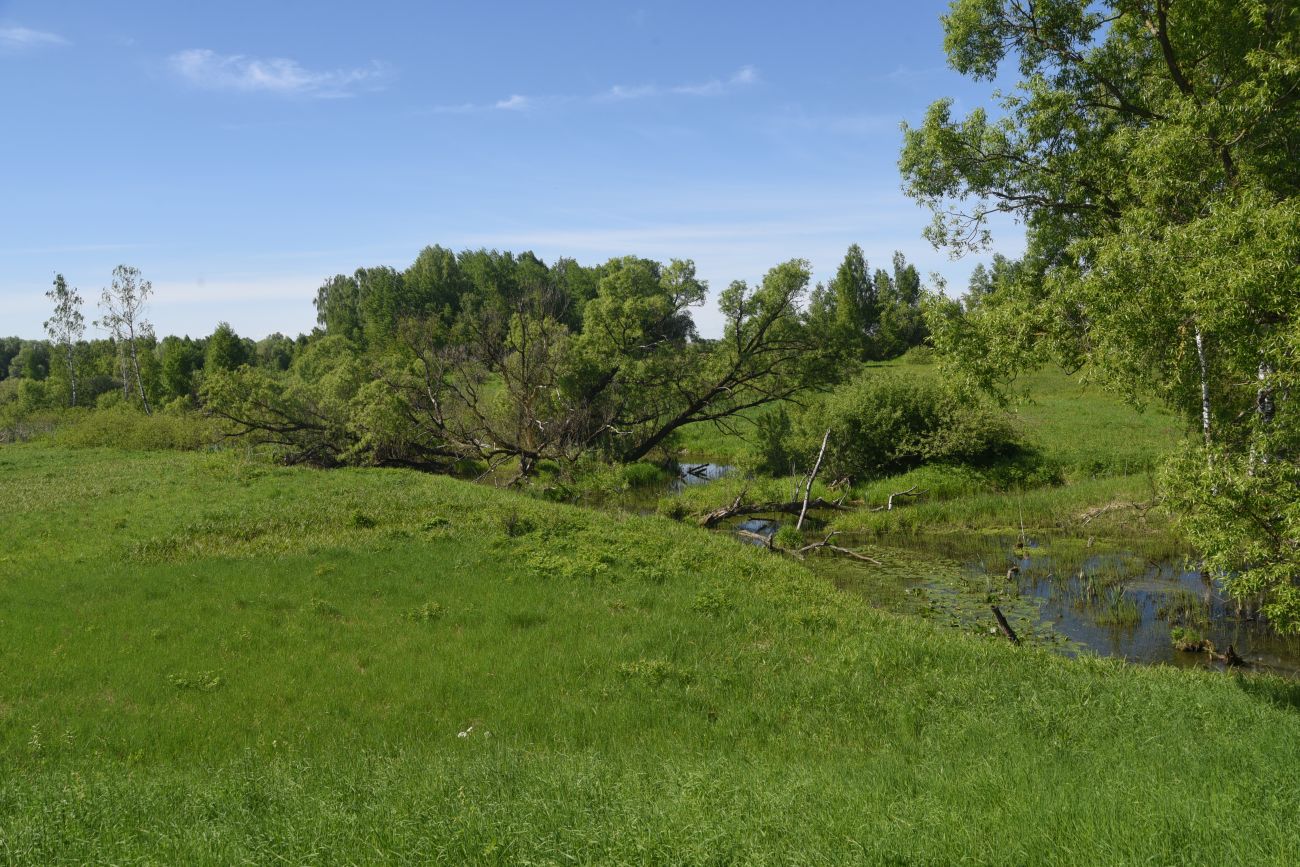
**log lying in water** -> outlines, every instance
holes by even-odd
[[[798,515],[805,509],[825,509],[847,511],[846,507],[819,497],[808,501],[806,505],[801,501],[775,502],[744,504],[739,496],[731,505],[711,511],[700,519],[700,525],[704,527],[712,527],[721,521],[733,517],[770,513],[780,513]]]
[[[1137,512],[1139,520],[1144,522],[1149,511],[1160,503],[1158,498],[1143,502],[1112,501],[1106,504],[1088,509],[1076,516],[1076,520],[1082,525],[1087,525],[1093,520],[1104,515],[1126,510],[1133,510]]]
[[[924,495],[927,491],[919,489],[915,485],[908,489],[903,491],[894,492],[889,495],[885,505],[871,508],[872,512],[887,511],[893,511],[895,498],[910,497],[918,497]]]
[[[1236,652],[1234,646],[1229,644],[1224,654],[1215,653],[1212,645],[1206,640],[1207,652],[1211,659],[1222,662],[1228,667],[1243,667],[1250,664]]]
[[[827,535],[823,541],[804,546],[792,552],[801,558],[806,554],[823,549],[855,559],[877,565],[883,565],[881,561],[856,551],[836,545],[831,544],[830,540],[837,534],[836,530]]]

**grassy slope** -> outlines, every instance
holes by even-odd
[[[363,860],[842,863],[860,861],[1283,863],[1300,857],[1297,691],[1278,683],[1066,659],[942,632],[924,623],[874,612],[788,561],[661,519],[613,517],[540,503],[489,488],[401,471],[317,471],[266,468],[227,456],[22,447],[0,448],[0,495],[8,508],[0,544],[0,857],[12,862],[107,861]]]
[[[1016,418],[1028,442],[1042,450],[1045,455],[1067,467],[1075,477],[1135,474],[1153,468],[1181,439],[1184,429],[1182,422],[1158,404],[1153,403],[1140,411],[1095,385],[1087,386],[1058,370],[1048,369],[1029,374],[1021,383],[1029,400],[1015,407]]]

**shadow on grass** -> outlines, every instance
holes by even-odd
[[[1255,698],[1267,701],[1283,709],[1300,712],[1300,681],[1289,680],[1274,676],[1240,676],[1236,678],[1239,687],[1245,692]]]

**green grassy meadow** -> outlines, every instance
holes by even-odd
[[[668,519],[597,513],[455,480],[398,470],[316,470],[276,467],[233,453],[136,452],[32,443],[0,448],[0,494],[9,506],[0,529],[0,858],[9,863],[441,862],[446,863],[1294,863],[1300,855],[1299,689],[1283,681],[1068,659],[879,612],[793,562]]]

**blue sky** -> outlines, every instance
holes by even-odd
[[[60,270],[92,305],[117,263],[135,264],[155,286],[149,314],[159,333],[207,334],[222,319],[247,336],[306,331],[315,323],[311,300],[323,277],[365,265],[407,266],[424,244],[534,251],[548,261],[565,254],[591,264],[621,254],[692,259],[715,291],[795,256],[811,260],[818,280],[829,277],[851,242],[861,243],[872,266],[885,265],[895,248],[960,291],[979,256],[954,262],[921,239],[929,215],[902,196],[897,168],[901,120],[917,122],[931,100],[951,95],[960,113],[988,101],[988,87],[968,82],[945,67],[939,18],[947,3],[620,3],[144,2],[118,3],[0,0],[0,190],[0,335],[40,336],[50,279]],[[998,251],[1016,255],[1024,245],[1018,227],[1007,224],[995,235]],[[705,333],[717,332],[712,304],[695,315]]]

